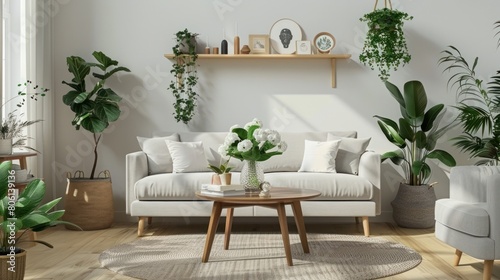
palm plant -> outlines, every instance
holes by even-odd
[[[397,87],[389,82],[385,82],[386,87],[399,104],[402,116],[399,120],[399,124],[390,119],[376,115],[380,128],[388,140],[399,148],[397,150],[384,153],[381,157],[382,162],[389,159],[395,164],[401,166],[405,174],[405,183],[409,185],[420,185],[427,184],[431,174],[431,170],[428,164],[426,163],[427,159],[435,159],[450,167],[457,165],[454,159],[448,152],[439,149],[435,149],[437,141],[444,133],[452,127],[454,123],[451,123],[441,127],[439,126],[444,114],[444,104],[438,104],[426,111],[427,103],[427,96],[424,87],[420,81],[410,81],[404,84],[404,96]]]
[[[481,158],[475,163],[478,165],[499,165],[500,161],[500,70],[497,70],[496,74],[492,76],[486,87],[476,73],[476,68],[478,64],[478,57],[475,58],[471,66],[455,46],[449,46],[447,50],[443,51],[444,55],[439,61],[440,64],[446,64],[445,71],[454,71],[448,81],[449,87],[457,89],[457,104],[455,107],[459,112],[458,119],[462,125],[463,134],[452,139],[455,146],[459,147],[461,150],[470,154],[471,158]],[[496,21],[494,26],[500,29],[500,21]],[[500,38],[497,45],[500,47]],[[500,34],[500,31],[495,34]]]

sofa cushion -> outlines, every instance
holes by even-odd
[[[330,133],[328,133],[327,141],[342,139],[343,140],[340,144],[336,159],[336,168],[337,172],[341,173],[358,174],[359,168],[359,163],[361,155],[365,152],[370,142],[371,138],[358,139],[346,138],[342,138],[334,135]]]
[[[172,158],[173,166],[173,173],[201,172],[206,171],[208,167],[208,163],[205,157],[203,145],[202,141],[196,142],[177,142],[173,141],[165,140]]]
[[[339,146],[341,140],[329,141],[324,142],[318,141],[313,141],[305,140],[305,146],[303,158],[301,166],[298,172],[325,172],[336,173],[335,158],[336,158]]]
[[[293,171],[297,172],[301,166],[304,153],[304,146],[305,140],[316,141],[327,141],[327,134],[330,133],[339,137],[348,137],[355,138],[357,134],[356,131],[338,131],[336,132],[280,132],[281,140],[286,142],[288,147],[286,151],[281,155],[271,157],[269,160],[263,162],[262,166],[263,166],[265,172],[276,172]]]
[[[175,141],[179,141],[179,134],[173,133],[163,137],[155,137],[151,138],[141,137],[138,136],[137,138],[142,151],[146,153],[147,157],[148,165],[148,174],[157,174],[161,173],[172,172],[173,167],[172,164],[172,159],[165,140]]]
[[[490,227],[489,226],[489,216],[486,210],[486,203],[478,203],[474,204],[451,199],[440,199],[436,201],[435,214],[435,220],[440,223],[448,227],[467,234],[480,237],[485,237],[489,236]]]
[[[373,185],[366,179],[361,177],[348,174],[334,173],[323,173],[274,172],[265,174],[265,181],[268,181],[272,186],[283,187],[290,187],[304,189],[312,189],[320,191],[322,194],[316,200],[370,200],[373,196]]]
[[[315,200],[354,200],[359,201],[370,200],[373,195],[372,185],[367,179],[360,177],[347,174],[331,173],[308,173],[286,172],[265,173],[265,180],[269,182],[274,186],[299,188],[304,189],[315,189],[323,194]],[[213,173],[209,172],[202,172],[198,173],[174,173],[159,174],[145,177],[136,182],[134,189],[135,194],[138,200],[191,200],[196,199],[195,192],[200,189],[202,184],[210,181]],[[240,178],[240,173],[236,172],[232,174],[232,182],[239,182]]]

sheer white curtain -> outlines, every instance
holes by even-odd
[[[4,99],[17,95],[17,84],[28,79],[45,88],[53,89],[52,76],[52,55],[51,46],[52,0],[3,0],[3,13],[2,44],[3,48],[2,63],[2,86]],[[27,134],[30,138],[27,144],[41,152],[37,157],[29,158],[28,166],[36,176],[44,178],[49,192],[50,188],[55,195],[53,174],[51,167],[54,157],[53,113],[54,93],[50,90],[47,95],[36,102],[27,102],[23,108],[26,119],[31,120],[42,119],[43,121],[27,128]],[[4,111],[9,112],[14,108],[6,107]],[[11,106],[15,106],[16,102],[9,102]]]

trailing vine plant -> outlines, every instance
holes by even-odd
[[[174,109],[174,116],[177,122],[181,121],[186,124],[192,119],[195,113],[195,108],[197,104],[197,94],[195,90],[198,81],[197,70],[197,63],[196,63],[198,56],[196,52],[196,37],[198,34],[190,32],[186,29],[185,29],[176,33],[176,45],[172,48],[174,56],[172,68],[170,72],[174,75],[175,79],[171,81],[169,89],[173,94],[175,98]]]
[[[396,71],[401,64],[405,65],[410,62],[411,58],[407,46],[403,30],[404,21],[413,19],[413,17],[404,12],[393,10],[390,0],[388,9],[387,0],[385,8],[380,9],[375,9],[379,0],[376,0],[374,11],[366,14],[359,21],[366,22],[368,26],[368,31],[364,42],[364,46],[362,52],[359,57],[360,61],[365,65],[370,66],[373,71],[376,67],[379,72],[378,76],[383,82],[387,81],[390,76],[390,70]]]

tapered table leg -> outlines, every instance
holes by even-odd
[[[213,205],[211,216],[208,229],[207,234],[202,260],[203,263],[207,262],[209,258],[212,245],[215,235],[220,217],[222,209],[222,203],[220,202],[215,201]]]
[[[288,266],[293,266],[293,263],[291,253],[290,243],[289,236],[285,206],[283,203],[278,203],[276,208],[277,208],[278,215],[281,232],[287,261]]]
[[[300,201],[296,201],[292,203],[292,209],[293,211],[296,224],[300,239],[304,253],[308,253],[310,252],[307,239],[304,221]]]
[[[228,250],[230,240],[231,228],[232,228],[233,214],[234,208],[227,208],[226,219],[225,230],[224,249],[224,250]]]

